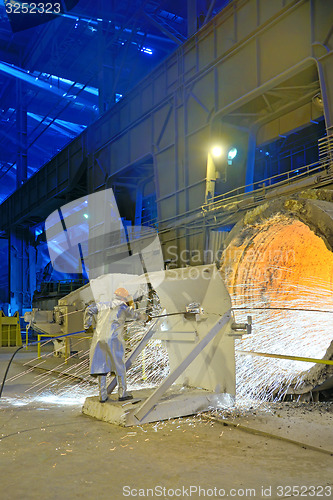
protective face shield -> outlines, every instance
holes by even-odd
[[[120,216],[112,189],[106,189],[86,196],[71,202],[54,211],[46,220],[45,225],[46,235],[49,253],[52,265],[54,269],[67,275],[76,274],[82,274],[90,279],[90,284],[95,301],[111,300],[116,289],[124,286],[129,295],[136,295],[139,291],[139,284],[132,278],[143,274],[147,274],[147,280],[154,288],[160,284],[164,276],[163,272],[151,275],[155,271],[162,271],[164,266],[160,242],[156,231],[152,228],[144,226],[124,226]]]

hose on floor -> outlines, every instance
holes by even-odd
[[[46,343],[52,340],[54,340],[54,338],[49,338],[51,339],[45,339],[38,341],[31,342],[27,344],[25,344],[19,347],[12,355],[8,363],[3,379],[0,390],[0,400],[2,395],[5,384],[6,379],[12,362],[17,353],[24,347],[32,346],[33,345],[37,345],[40,343]],[[81,331],[80,331],[68,334],[62,335],[56,337],[57,339],[60,338],[66,337],[85,332],[85,330]]]

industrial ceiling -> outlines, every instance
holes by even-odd
[[[187,38],[224,7],[231,0],[160,0],[124,0],[120,2],[113,0],[62,0],[63,14],[57,16],[49,22],[27,28],[29,22],[19,14],[9,15],[8,1],[0,0],[0,203],[17,187],[16,163],[19,155],[26,155],[27,178],[29,177],[90,124],[122,97],[140,80]]]

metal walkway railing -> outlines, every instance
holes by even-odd
[[[317,162],[286,172],[281,173],[244,186],[239,187],[215,197],[209,202],[193,210],[176,215],[158,222],[152,220],[146,223],[146,224],[156,228],[160,233],[167,232],[180,225],[185,226],[198,219],[201,215],[206,217],[219,211],[229,205],[243,203],[244,209],[248,209],[259,204],[265,200],[291,192],[296,192],[312,186],[318,187],[333,183],[333,135],[322,138],[318,141],[319,159]],[[309,178],[308,184],[304,181]]]

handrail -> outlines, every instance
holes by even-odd
[[[317,172],[325,170],[330,165],[317,161],[317,162],[286,172],[281,173],[240,187],[214,197],[214,202],[206,203],[201,207],[210,207],[221,200],[226,199],[230,200],[232,198],[240,195],[258,193],[260,189],[266,190],[266,188],[275,187],[282,184],[287,185],[300,179],[314,174]],[[247,191],[247,187],[252,189]],[[280,178],[285,177],[285,180]],[[233,193],[237,193],[234,196]]]
[[[267,190],[295,183],[300,180],[309,177],[317,172],[327,171],[331,162],[323,163],[319,161],[303,167],[301,167],[292,171],[286,172],[258,181],[255,183],[246,185],[236,188],[221,195],[216,196],[213,201],[204,204],[198,208],[161,220],[156,223],[156,218],[144,223],[149,226],[158,228],[158,225],[167,223],[187,216],[194,215],[201,212],[206,214],[217,209],[223,200],[224,201],[229,203],[234,202],[255,196],[257,202],[259,201],[260,195],[266,194]],[[246,188],[252,187],[256,184],[267,184],[263,187],[246,191]],[[287,176],[287,179],[274,182],[273,184],[272,180],[283,176]],[[306,171],[298,175],[296,172],[306,168]],[[327,176],[329,178],[333,178],[333,171],[332,174]],[[290,176],[294,173],[295,177]]]
[[[313,163],[285,172],[239,187],[217,196],[212,200],[195,209],[161,220],[156,223],[156,220],[145,221],[145,224],[154,227],[158,230],[158,225],[174,222],[185,217],[198,214],[207,214],[216,210],[221,206],[221,202],[231,203],[255,197],[255,202],[259,202],[260,200],[265,198],[266,193],[274,188],[290,185],[321,172],[326,172],[322,180],[328,180],[333,179],[333,171],[331,167],[333,163],[333,134],[325,137],[318,140],[319,160]],[[159,232],[164,232],[172,229],[165,227]]]

